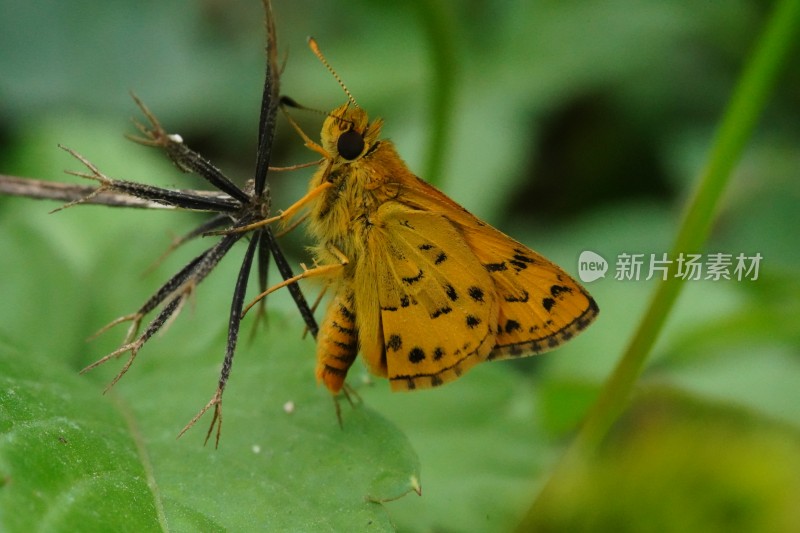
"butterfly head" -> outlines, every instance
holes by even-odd
[[[336,163],[347,164],[360,159],[372,150],[378,142],[383,120],[377,119],[370,123],[369,118],[364,110],[350,102],[348,102],[332,111],[324,122],[321,135],[322,147]]]

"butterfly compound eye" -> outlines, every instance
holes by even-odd
[[[364,140],[361,134],[353,130],[349,130],[341,134],[337,142],[337,149],[342,158],[349,160],[354,160],[361,154],[364,148]]]

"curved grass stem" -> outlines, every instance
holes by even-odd
[[[688,201],[672,249],[672,257],[676,257],[680,252],[695,251],[701,248],[709,234],[717,212],[722,194],[731,177],[731,172],[738,161],[777,82],[781,69],[790,53],[800,28],[800,0],[781,0],[776,3],[765,29],[743,71],[720,123],[706,164],[699,178],[696,189]],[[559,477],[568,474],[572,468],[596,450],[626,406],[646,360],[684,284],[684,280],[669,275],[667,280],[660,283],[639,325],[618,364],[604,385],[597,400],[588,413],[580,430],[527,512],[520,526],[520,530],[529,531],[537,527],[537,517],[543,516],[553,497]]]

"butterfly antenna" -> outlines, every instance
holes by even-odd
[[[313,37],[309,37],[308,42],[309,46],[312,51],[327,69],[332,74],[347,96],[349,100],[355,107],[359,107],[354,98],[341,79],[335,71],[330,65],[322,53],[316,41]]]

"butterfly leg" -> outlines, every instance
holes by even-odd
[[[285,280],[273,286],[261,293],[243,309],[242,317],[260,300],[279,289],[296,283],[303,279],[322,276],[329,277],[334,277],[350,262],[341,251],[331,245],[330,250],[339,261],[338,263],[317,266],[311,269],[305,269],[299,274]]]
[[[355,322],[354,295],[352,288],[342,286],[331,302],[318,334],[317,361],[316,379],[321,382],[335,395],[341,391],[347,371],[356,358],[359,347]],[[245,308],[245,312],[257,301],[271,292],[305,278],[323,276],[331,278],[340,276],[343,269],[350,263],[344,253],[333,245],[329,245],[326,250],[339,262],[320,266],[307,270],[272,287],[260,295]]]
[[[351,407],[355,407],[356,403],[361,403],[361,399],[357,392],[350,386],[345,383],[341,390],[342,394],[340,395],[332,395],[337,419],[339,425],[343,430],[343,421],[341,411],[340,396],[343,395],[350,405]]]
[[[334,185],[327,181],[314,188],[296,202],[284,210],[278,215],[261,220],[250,224],[217,231],[209,232],[208,235],[216,235],[247,232],[277,222],[282,222],[290,219],[294,216],[323,192]]]

